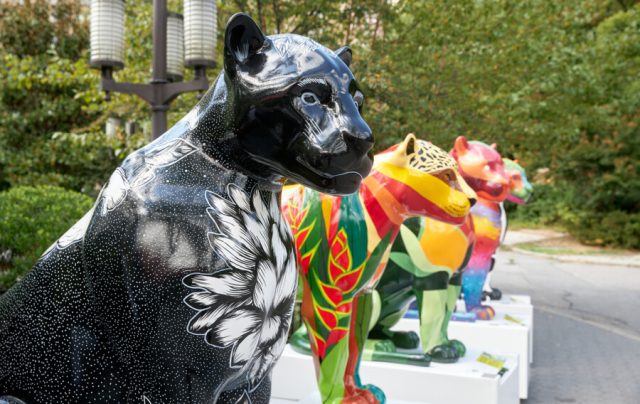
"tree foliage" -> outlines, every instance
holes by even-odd
[[[59,187],[47,186],[34,187],[28,186],[19,186],[0,193],[0,250],[0,254],[5,255],[4,259],[0,258],[0,292],[9,287],[30,269],[41,254],[90,209],[93,203],[92,198],[77,192],[64,189]],[[11,256],[11,265],[6,265],[6,256]]]
[[[108,139],[103,132],[104,121],[118,106],[105,104],[99,90],[99,75],[88,67],[88,33],[87,10],[81,8],[79,0],[60,0],[54,4],[45,0],[33,0],[18,4],[9,2],[0,4],[0,58],[3,67],[0,71],[0,189],[21,185],[50,184],[83,191],[94,195],[124,154],[118,151],[142,143],[133,139]]]
[[[222,32],[226,21],[234,12],[245,11],[254,17],[268,34],[291,32],[311,37],[333,49],[348,44],[355,50],[353,68],[366,94],[365,116],[375,133],[378,150],[387,147],[412,132],[448,149],[457,135],[498,144],[502,154],[519,159],[532,175],[538,168],[549,168],[548,184],[566,193],[562,203],[548,206],[563,213],[564,223],[580,234],[581,224],[590,229],[604,228],[607,212],[636,222],[640,204],[640,0],[524,0],[520,1],[500,0],[371,0],[338,2],[326,0],[218,0],[218,68],[208,72],[211,81],[222,67]],[[127,153],[145,142],[144,136],[127,137],[122,133],[108,139],[103,132],[106,117],[115,116],[149,127],[148,105],[133,96],[113,94],[111,102],[104,102],[98,88],[99,73],[88,68],[87,10],[80,7],[78,0],[58,0],[55,5],[45,0],[31,0],[2,6],[0,21],[0,54],[4,68],[0,70],[0,189],[21,184],[55,184],[94,194],[111,171]],[[126,67],[114,75],[119,81],[147,82],[151,74],[151,5],[147,0],[126,1]],[[169,118],[171,125],[197,102],[196,93],[180,96],[173,104]],[[169,10],[181,12],[182,0],[169,0]],[[599,242],[601,237],[587,236],[586,241]],[[186,81],[193,74],[185,69]]]

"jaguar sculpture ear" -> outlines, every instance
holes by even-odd
[[[413,133],[409,133],[405,138],[403,142],[398,145],[394,152],[400,157],[407,157],[412,154],[416,152],[416,145],[417,139]]]
[[[467,140],[466,137],[462,136],[458,136],[455,141],[454,144],[454,150],[458,156],[459,155],[464,154],[465,151],[469,149],[469,145]]]
[[[224,66],[225,70],[231,77],[235,76],[238,65],[244,65],[251,61],[252,59],[264,45],[266,38],[260,29],[250,16],[243,13],[235,13],[229,20],[225,30],[224,47]]]
[[[409,133],[402,142],[390,148],[390,153],[388,154],[384,153],[379,156],[384,156],[384,160],[394,165],[402,167],[408,165],[406,164],[410,161],[410,157],[416,152],[417,144],[417,139],[413,133]],[[376,161],[379,161],[379,157],[376,157]]]
[[[349,68],[352,61],[352,52],[351,48],[347,46],[343,46],[334,52],[346,65]]]

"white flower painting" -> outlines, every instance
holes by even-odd
[[[256,188],[249,194],[231,183],[227,189],[228,199],[208,190],[205,195],[208,205],[207,212],[213,223],[214,230],[207,234],[211,246],[218,256],[226,262],[228,268],[214,273],[196,273],[186,276],[183,281],[186,286],[195,290],[184,299],[185,303],[197,312],[190,321],[187,328],[190,333],[204,336],[206,342],[215,347],[231,347],[230,366],[234,368],[244,368],[248,376],[250,391],[254,390],[268,373],[284,349],[292,314],[297,280],[296,264],[290,229],[281,216],[276,194],[269,192],[267,201]]]
[[[127,177],[125,171],[121,168],[117,168],[111,176],[107,185],[102,193],[105,200],[102,213],[103,215],[117,208],[125,199],[130,190],[141,187],[154,179],[156,175],[155,170],[158,168],[168,167],[196,152],[197,148],[186,140],[182,139],[177,139],[166,143],[158,145],[146,151],[144,155],[144,163],[138,170],[131,183]]]

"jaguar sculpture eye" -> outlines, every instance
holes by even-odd
[[[314,93],[310,91],[306,91],[301,94],[301,99],[304,105],[309,106],[317,105],[321,103],[318,96]]]
[[[358,109],[361,109],[364,103],[364,94],[360,91],[356,91],[353,96],[353,99]]]

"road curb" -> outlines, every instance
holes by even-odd
[[[557,261],[601,265],[612,265],[636,268],[640,268],[640,259],[638,263],[618,260],[609,256],[608,261],[602,260],[589,259],[591,258],[578,255],[557,255],[531,251],[517,247],[514,245],[508,246],[512,251],[528,255],[551,259]]]

